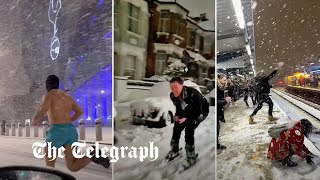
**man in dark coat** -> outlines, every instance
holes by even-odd
[[[283,65],[282,61],[281,63],[278,63],[278,67],[270,74],[266,76],[264,72],[265,71],[260,71],[258,75],[257,81],[257,85],[256,93],[258,93],[258,105],[249,118],[249,124],[254,124],[257,122],[254,122],[254,117],[261,108],[262,108],[263,104],[263,103],[267,103],[269,105],[269,109],[268,114],[269,121],[274,121],[278,119],[274,117],[273,117],[272,113],[273,107],[273,103],[270,97],[270,89],[271,87],[269,83],[269,80],[275,76],[277,72],[277,70],[283,66]]]
[[[218,78],[217,97],[217,132],[216,139],[217,149],[226,149],[226,146],[220,144],[219,140],[220,126],[220,121],[223,122],[225,122],[224,111],[224,106],[231,103],[231,97],[224,97],[224,90],[227,84],[227,78],[225,74],[218,74]]]
[[[200,123],[208,116],[209,110],[209,104],[206,99],[199,91],[194,88],[185,86],[183,84],[183,80],[179,77],[175,77],[171,79],[170,84],[171,90],[170,97],[172,101],[176,108],[176,113],[174,119],[174,124],[173,133],[170,145],[171,145],[171,150],[167,155],[166,159],[172,160],[179,155],[179,142],[182,131],[185,130],[185,140],[186,160],[183,165],[187,167],[192,165],[196,163],[197,157],[195,152],[194,139],[194,134],[195,130]]]

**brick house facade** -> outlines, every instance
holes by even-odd
[[[214,31],[206,30],[200,27],[192,18],[188,17],[189,11],[179,4],[175,2],[163,2],[155,1],[151,8],[153,13],[151,17],[149,28],[150,28],[148,41],[147,56],[146,77],[150,77],[154,75],[162,75],[163,70],[167,65],[167,60],[169,57],[178,58],[182,58],[184,49],[187,51],[193,59],[199,59],[199,67],[198,77],[209,77],[208,73],[213,74],[214,72],[214,46],[213,48],[214,40]],[[208,74],[204,76],[203,74]],[[211,68],[207,67],[211,66]]]

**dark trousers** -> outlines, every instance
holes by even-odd
[[[251,115],[252,116],[256,115],[258,111],[262,108],[263,104],[263,103],[267,103],[269,107],[268,115],[271,116],[272,116],[273,104],[273,103],[269,95],[262,95],[260,99],[259,97],[259,100],[258,105]]]
[[[194,146],[194,136],[195,126],[193,122],[193,120],[187,119],[186,121],[181,124],[176,122],[174,124],[173,133],[171,141],[171,145],[176,151],[176,148],[179,148],[179,142],[181,135],[182,131],[185,130],[185,140],[186,146]]]
[[[248,100],[248,95],[244,95],[244,100],[247,106],[249,107]],[[250,95],[252,103],[254,104],[252,105],[255,105],[255,101],[253,97],[253,95]]]

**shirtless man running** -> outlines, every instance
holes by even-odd
[[[83,110],[79,106],[72,98],[72,97],[65,92],[60,90],[58,90],[59,86],[59,79],[56,75],[51,75],[47,77],[46,84],[46,88],[48,92],[43,98],[41,104],[32,120],[32,126],[35,126],[41,122],[47,112],[48,116],[50,127],[47,133],[45,142],[51,142],[53,147],[59,148],[63,146],[65,149],[65,156],[67,167],[70,171],[74,172],[78,171],[83,168],[91,162],[94,162],[108,168],[110,164],[109,163],[109,159],[101,157],[97,158],[94,156],[92,158],[84,157],[80,159],[76,159],[72,154],[72,150],[71,146],[74,142],[78,142],[78,133],[76,127],[71,123],[80,118],[83,114]],[[46,155],[46,165],[51,167],[55,167],[55,160],[50,159]],[[48,150],[46,146],[45,151],[48,155]],[[93,156],[95,152],[92,152]],[[72,111],[73,115],[71,116]]]

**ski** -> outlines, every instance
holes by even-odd
[[[177,159],[180,159],[182,156],[182,151],[183,153],[182,148],[180,148],[179,151],[179,155],[178,155],[175,157],[171,159],[166,159],[166,158],[163,160],[161,162],[156,168],[164,167],[165,166],[169,164]]]
[[[195,163],[193,164],[186,165],[184,164],[180,164],[179,168],[178,169],[178,173],[180,174],[194,166],[197,162],[198,160],[198,152],[196,155],[196,159],[197,159]]]

